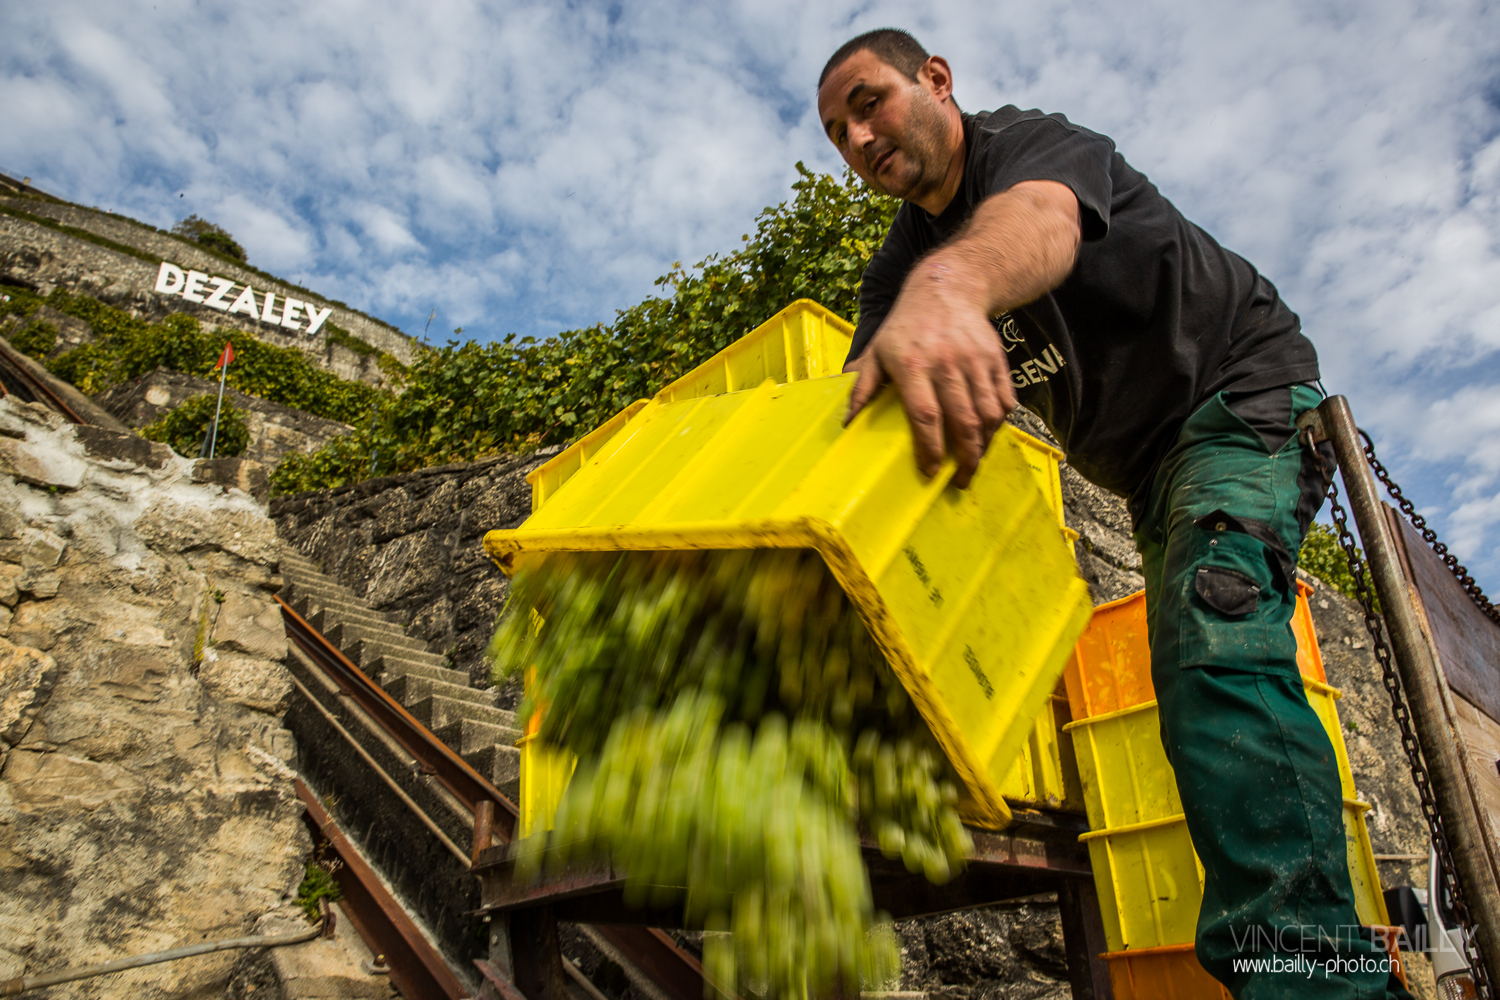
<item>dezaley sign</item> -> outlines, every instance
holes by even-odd
[[[199,303],[229,314],[242,313],[260,321],[275,324],[291,330],[303,330],[302,321],[304,314],[308,324],[304,332],[310,337],[318,331],[331,314],[331,308],[319,308],[314,304],[287,297],[278,311],[277,295],[272,292],[264,293],[263,299],[258,302],[253,287],[247,285],[231,301],[229,297],[236,284],[229,279],[194,270],[185,270],[168,262],[161,262],[155,292],[167,295],[179,295],[187,301]]]

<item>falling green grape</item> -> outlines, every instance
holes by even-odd
[[[686,921],[705,929],[706,975],[729,990],[753,983],[779,997],[805,997],[857,982],[882,983],[899,972],[899,952],[884,916],[875,912],[860,846],[859,826],[869,829],[883,854],[939,884],[952,878],[972,845],[956,812],[957,779],[845,593],[814,552],[770,551],[557,554],[515,578],[510,601],[489,649],[496,681],[533,667],[520,713],[528,722],[538,715],[541,739],[576,753],[579,762],[549,832],[518,844],[518,876],[534,877],[541,868],[607,856],[626,875],[625,902],[646,908],[682,904]]]

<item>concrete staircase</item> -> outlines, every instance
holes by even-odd
[[[494,693],[469,687],[467,673],[451,668],[443,656],[429,651],[426,643],[406,636],[405,629],[326,574],[314,562],[294,548],[284,545],[280,567],[286,584],[280,596],[364,672],[515,803],[519,796],[519,753],[514,744],[522,735],[513,712],[496,707]]]

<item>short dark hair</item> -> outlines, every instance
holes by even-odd
[[[919,70],[929,57],[929,53],[908,31],[894,28],[881,28],[864,33],[846,42],[829,58],[820,75],[818,82],[819,89],[834,69],[859,51],[870,51],[882,61],[915,82]]]

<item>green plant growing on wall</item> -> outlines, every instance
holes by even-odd
[[[304,879],[299,885],[296,902],[310,921],[319,920],[319,900],[326,899],[331,903],[342,899],[342,890],[333,875],[344,865],[340,859],[327,857],[329,845],[327,840],[322,840],[306,867]]]
[[[1339,543],[1336,531],[1330,526],[1315,522],[1310,527],[1299,554],[1299,568],[1316,577],[1341,594],[1352,599],[1358,600],[1353,577],[1344,552]],[[1363,550],[1356,548],[1362,562],[1364,558]],[[1379,611],[1378,598],[1374,600]]]
[[[49,370],[91,396],[118,383],[145,375],[160,367],[217,381],[215,366],[226,342],[233,339],[237,357],[228,374],[227,385],[239,391],[344,423],[364,422],[384,392],[364,383],[347,380],[317,366],[304,351],[272,345],[230,329],[204,330],[196,319],[184,313],[175,313],[156,323],[149,323],[88,296],[57,289],[45,301],[54,309],[87,322],[99,339],[52,358],[46,363]],[[392,359],[388,365],[382,355],[381,367],[394,380],[402,367]]]
[[[209,249],[243,262],[247,259],[245,250],[230,234],[221,227],[199,217],[195,212],[172,227],[171,234],[191,240]]]
[[[57,328],[49,322],[38,320],[28,325],[10,338],[11,345],[17,350],[38,360],[43,360],[55,349],[58,335]]]
[[[379,354],[379,349],[334,323],[330,321],[324,324],[326,342],[338,344],[347,348],[356,354],[362,356],[367,356]]]
[[[156,422],[142,429],[141,435],[150,440],[166,443],[181,456],[194,458],[198,456],[203,441],[214,419],[217,400],[215,395],[204,394],[188,399]],[[242,413],[226,398],[220,416],[215,457],[233,457],[242,455],[248,446],[251,437]]]

